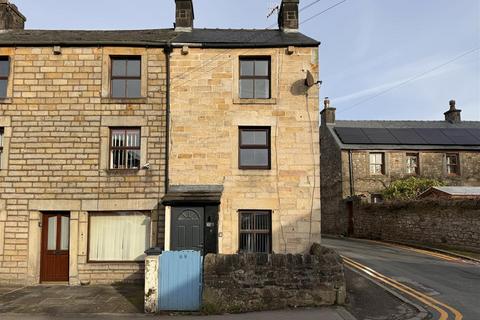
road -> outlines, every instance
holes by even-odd
[[[480,264],[451,258],[406,247],[361,240],[323,238],[322,244],[338,251],[345,259],[346,264],[367,273],[377,281],[389,287],[397,286],[397,291],[410,300],[423,306],[434,315],[433,319],[480,320]]]

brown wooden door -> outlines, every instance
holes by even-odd
[[[70,223],[69,214],[63,213],[49,213],[47,214],[43,214],[42,229],[41,263],[41,270],[40,281],[69,281],[69,227]]]

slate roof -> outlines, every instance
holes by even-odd
[[[480,197],[480,187],[460,186],[443,186],[439,187],[432,187],[428,189],[419,196],[420,198],[425,197],[436,191],[436,190],[451,196],[454,196],[459,197],[457,196],[466,197]]]
[[[46,45],[83,46],[87,45],[136,46],[149,46],[162,47],[169,43],[180,45],[188,43],[204,47],[276,47],[293,45],[294,46],[318,46],[319,42],[300,33],[285,33],[279,30],[255,30],[233,29],[195,29],[191,32],[178,32],[173,29],[150,29],[144,30],[89,31],[85,30],[9,30],[0,32],[0,46],[35,46]]]
[[[328,128],[341,149],[364,150],[476,150],[480,151],[480,121],[463,121],[459,123],[452,123],[445,121],[344,121],[340,120],[333,124],[329,124]]]
[[[164,196],[161,201],[163,205],[190,204],[194,203],[213,204],[219,204],[223,191],[223,185],[174,185],[169,188],[168,192]]]
[[[298,32],[288,33],[277,30],[269,30],[225,29],[195,29],[191,32],[180,33],[173,41],[177,43],[200,43],[207,47],[233,47],[244,46],[248,47],[252,46],[259,47],[274,47],[290,45],[297,46],[319,46],[319,42]]]

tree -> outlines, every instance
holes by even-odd
[[[441,181],[436,179],[417,177],[413,176],[408,178],[396,180],[390,183],[389,187],[384,190],[382,194],[385,200],[409,200],[416,199],[418,196],[429,188],[435,186],[441,186],[446,185]]]

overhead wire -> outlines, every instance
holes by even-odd
[[[230,49],[226,49],[221,52],[210,59],[205,63],[200,66],[195,68],[191,70],[186,71],[178,76],[172,78],[172,81],[181,77],[182,77],[188,73],[189,74],[201,69],[206,66],[217,60],[217,58],[226,52],[230,52]],[[307,22],[336,7],[347,1],[348,0],[342,0],[309,18],[299,23],[299,26]],[[185,79],[185,81],[180,83],[176,85],[172,85],[172,89],[184,85],[194,79],[190,78],[189,79]],[[232,59],[228,59],[228,60],[204,72],[209,72],[229,62]],[[248,52],[259,48],[251,48],[242,52],[241,54],[246,54]],[[309,6],[321,2],[318,0],[302,8],[305,9]],[[250,41],[254,39],[260,35],[256,34],[245,41]],[[274,38],[277,35],[272,35],[274,36],[268,38],[263,41],[266,42]],[[277,24],[273,24],[266,28],[268,29]]]
[[[206,60],[203,64],[196,68],[187,72],[185,72],[177,76],[172,78],[172,81],[178,78],[181,78],[188,73],[194,72],[208,65],[212,62],[216,60],[216,58],[217,58],[225,53],[230,51],[230,49],[225,49],[213,57],[209,59]],[[307,5],[299,10],[299,12],[301,12],[311,7],[316,4],[323,0],[315,0],[315,1]],[[256,33],[252,37],[245,40],[247,42],[251,41],[258,37],[260,35]],[[267,30],[277,25],[277,23],[274,23],[266,27]],[[271,39],[270,37],[267,41]]]
[[[420,73],[398,84],[384,90],[374,95],[360,101],[360,102],[356,103],[351,106],[344,109],[338,111],[338,113],[346,112],[355,108],[361,105],[393,90],[403,86],[413,81],[417,80],[430,73],[444,67],[449,64],[454,62],[480,49],[480,47],[477,47],[466,51],[447,61],[428,70]]]

